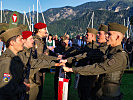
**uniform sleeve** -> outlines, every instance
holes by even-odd
[[[57,60],[57,57],[46,55],[44,54],[40,57],[47,60],[50,62],[54,60]]]
[[[31,67],[34,68],[49,68],[53,66],[55,66],[55,62],[51,60],[41,59],[37,59],[36,61],[32,61]]]
[[[38,57],[38,59],[31,58],[31,67],[34,68],[50,68],[51,66],[55,66],[55,62],[57,58],[58,57],[49,56],[45,55],[41,55],[43,56]]]
[[[73,53],[71,53],[71,56],[67,58],[68,63],[72,63],[72,60],[76,59],[74,60],[78,61],[79,61],[79,60],[84,58],[88,56],[85,55],[88,53],[81,53],[81,51],[77,51]],[[76,54],[76,52],[77,52],[77,53]]]
[[[118,54],[116,54],[110,58],[105,60],[103,63],[96,63],[92,65],[89,65],[82,67],[73,68],[73,72],[76,73],[78,73],[82,75],[96,75],[106,73],[110,73],[115,71],[119,71],[125,69],[127,64],[127,60],[126,56],[124,56],[120,53]]]

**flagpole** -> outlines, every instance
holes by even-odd
[[[127,28],[128,30],[129,28],[129,18],[128,16],[127,23]],[[129,38],[129,34],[127,29],[127,37],[128,38]]]
[[[32,21],[32,33],[34,30],[34,3],[33,5],[33,10]]]
[[[29,8],[29,20],[30,30],[31,28],[31,18],[30,7]]]
[[[94,13],[93,11],[92,18],[92,27],[93,29],[93,25],[94,17]]]
[[[33,5],[33,11],[32,20],[34,24],[34,3]]]
[[[1,24],[2,22],[2,0],[1,1]]]
[[[38,22],[38,0],[37,1],[37,24]]]
[[[29,27],[30,32],[31,30],[31,28],[29,24],[28,18],[25,12],[24,10],[24,12],[25,16],[27,20],[27,23]]]
[[[25,25],[25,14],[24,12],[23,19],[23,25]]]
[[[44,14],[43,14],[40,2],[39,0],[39,4],[42,16],[44,24],[45,23],[46,25],[45,17],[44,19]],[[49,33],[47,27],[46,28],[48,35]]]

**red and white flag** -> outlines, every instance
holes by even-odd
[[[67,100],[68,96],[68,87],[69,79],[63,78],[59,78],[58,91],[58,100]]]
[[[14,13],[12,17],[13,22],[16,22],[17,20],[17,14]]]

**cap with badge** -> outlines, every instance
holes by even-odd
[[[108,31],[116,31],[120,32],[124,35],[126,32],[127,31],[127,27],[123,25],[116,23],[108,23]]]
[[[10,38],[18,35],[22,35],[22,29],[20,27],[16,27],[16,28],[9,29],[5,31],[5,32],[0,35],[0,36],[3,40],[5,43],[6,43],[9,38],[10,40]]]
[[[103,24],[101,24],[98,29],[98,31],[103,31],[107,33],[108,31],[108,26]]]
[[[32,32],[30,31],[23,31],[22,34],[23,39],[26,39],[32,35]]]
[[[87,28],[87,33],[91,33],[97,35],[98,31],[94,28]]]
[[[48,26],[44,23],[38,22],[40,23],[36,23],[34,26],[35,29],[42,29],[47,27]]]

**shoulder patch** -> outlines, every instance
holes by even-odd
[[[115,64],[115,59],[112,59],[107,62],[110,67],[112,65]]]
[[[4,83],[5,82],[9,82],[10,80],[10,74],[8,73],[4,73],[3,78]]]

